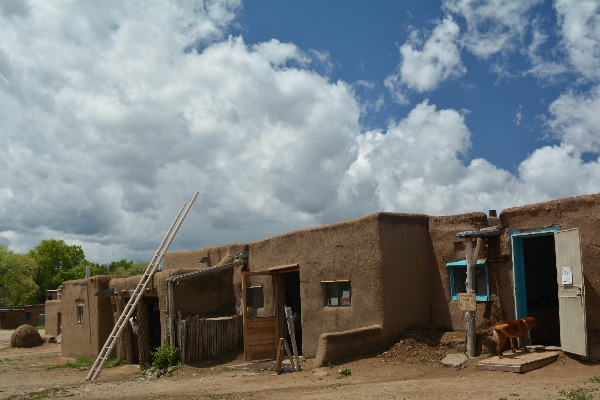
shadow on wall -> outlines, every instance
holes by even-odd
[[[592,310],[597,310],[600,306],[600,297],[594,286],[590,284],[586,284],[585,287],[586,314],[586,322],[588,330],[596,330],[600,329],[600,313],[592,312]],[[588,277],[584,271],[584,283],[589,282]]]
[[[432,296],[430,308],[430,325],[444,330],[451,331],[453,330],[452,321],[449,305],[447,290],[449,283],[449,278],[445,274],[447,266],[439,266],[438,267],[432,240],[429,240],[428,247],[429,254],[431,254],[430,261],[432,292]],[[446,277],[445,282],[441,277]]]

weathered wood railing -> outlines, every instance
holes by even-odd
[[[178,319],[177,340],[180,350],[180,358],[182,363],[192,362],[215,358],[229,351],[238,349],[243,343],[243,321],[241,316],[237,316],[213,318],[200,318],[197,316],[191,316]]]

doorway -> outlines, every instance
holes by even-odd
[[[533,316],[539,324],[529,332],[527,338],[527,344],[558,345],[566,352],[587,356],[587,338],[583,266],[581,260],[581,245],[579,229],[575,228],[562,231],[559,226],[510,232],[513,262],[513,279],[515,314],[515,319]]]
[[[161,346],[161,335],[160,314],[159,303],[158,298],[151,298],[147,300],[148,319],[149,339],[150,349],[152,353],[156,348]]]
[[[60,313],[57,313],[57,333],[56,335],[58,336],[62,334],[62,313],[58,312]]]
[[[299,270],[279,273],[282,277],[281,281],[283,286],[283,305],[291,308],[295,333],[295,337],[298,353],[300,356],[302,353],[302,336],[301,313],[300,279]],[[290,350],[292,347],[291,338],[286,325],[284,332],[286,332],[285,338],[288,343]],[[285,324],[285,313],[282,313],[283,318]]]
[[[558,293],[558,286],[556,274],[556,263],[554,235],[541,235],[523,239],[523,262],[525,277],[525,291],[526,315],[533,317],[539,322],[535,329],[531,330],[530,335],[531,344],[560,346],[560,327]]]

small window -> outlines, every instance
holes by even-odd
[[[83,305],[77,305],[76,308],[77,319],[77,323],[83,323]]]
[[[457,261],[459,262],[448,263],[446,264],[449,269],[450,287],[451,296],[452,300],[458,300],[458,293],[466,293],[466,261]],[[475,279],[474,286],[477,301],[489,301],[489,296],[488,271],[488,266],[485,260],[478,260],[475,267]]]
[[[251,307],[256,309],[260,308],[264,308],[264,295],[262,286],[253,286],[246,289],[247,293],[246,295],[247,303],[247,307]]]
[[[326,305],[329,307],[347,307],[351,306],[351,283],[348,281],[332,281],[330,282],[324,282],[326,285]]]
[[[26,312],[26,321],[31,321],[31,312]]]

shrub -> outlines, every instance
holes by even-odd
[[[178,366],[180,358],[179,348],[173,345],[168,344],[157,348],[152,352],[152,359],[153,357],[152,366],[156,369],[167,369],[172,366]]]

